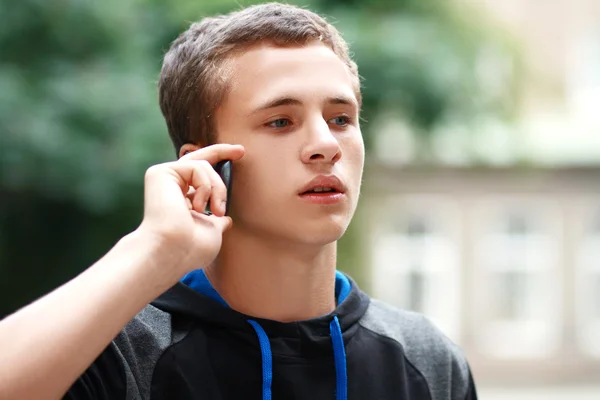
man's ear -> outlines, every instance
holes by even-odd
[[[195,151],[201,148],[202,147],[195,144],[187,143],[182,146],[179,151],[179,158],[188,153],[191,152]]]

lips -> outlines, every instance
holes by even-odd
[[[339,204],[345,201],[346,197],[346,188],[340,179],[333,175],[327,176],[322,175],[313,179],[300,190],[298,194],[301,199],[309,204],[325,206]]]
[[[309,182],[299,191],[299,195],[325,195],[329,194],[342,193],[342,194],[346,192],[346,187],[337,176],[333,175],[326,176],[321,174]]]

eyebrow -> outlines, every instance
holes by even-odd
[[[278,107],[285,106],[300,106],[304,103],[298,99],[291,97],[286,96],[282,96],[271,100],[269,100],[264,103],[251,111],[248,116],[255,114],[259,112]],[[331,105],[339,105],[337,104],[348,105],[358,109],[358,104],[356,100],[350,97],[344,96],[336,96],[332,97],[328,97],[325,102]]]

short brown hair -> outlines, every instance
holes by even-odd
[[[329,47],[346,64],[350,71],[357,79],[356,93],[360,98],[360,91],[357,67],[350,57],[347,45],[336,28],[311,11],[290,5],[277,3],[268,3],[249,7],[229,14],[204,19],[193,24],[173,42],[164,59],[159,82],[159,101],[176,153],[185,143],[193,143],[203,146],[213,143],[216,139],[216,134],[211,116],[226,94],[228,83],[226,63],[229,57],[236,51],[240,51],[258,43],[268,41],[280,46],[303,45],[313,40],[319,40]]]

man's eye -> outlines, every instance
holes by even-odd
[[[282,128],[286,127],[290,124],[290,120],[289,119],[285,119],[281,118],[283,119],[278,119],[271,122],[267,124],[269,127],[276,128]]]
[[[350,119],[348,117],[344,116],[337,116],[329,121],[339,126],[345,126],[349,124],[350,123]]]

